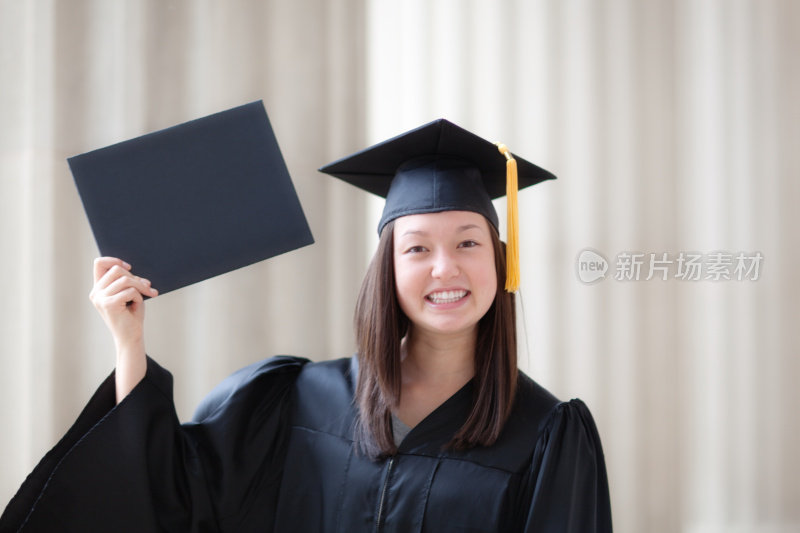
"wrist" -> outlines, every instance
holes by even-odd
[[[116,398],[118,403],[132,391],[141,380],[145,377],[147,369],[147,362],[143,342],[122,345],[117,347],[117,355],[115,376],[116,390]]]
[[[145,352],[144,341],[141,339],[131,340],[123,342],[115,342],[117,364],[124,363],[127,361],[133,361],[145,358]]]

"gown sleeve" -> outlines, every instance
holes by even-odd
[[[141,532],[146,531],[179,531],[183,532],[271,530],[284,457],[292,385],[306,359],[278,356],[242,369],[221,383],[201,405],[192,422],[180,425],[172,398],[172,376],[149,358],[146,376],[121,403],[115,406],[114,374],[104,381],[67,433],[33,470],[0,517],[0,532],[85,531]]]
[[[536,444],[528,481],[533,494],[529,506],[524,531],[530,533],[612,533],[609,490],[604,458],[599,436],[592,416],[585,404],[578,399],[556,405]]]

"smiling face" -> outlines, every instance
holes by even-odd
[[[497,291],[497,278],[491,232],[488,222],[481,214],[464,211],[446,211],[439,213],[409,215],[396,219],[394,229],[394,266],[396,289],[399,305],[415,329],[429,333],[449,335],[475,331],[478,322],[492,305]]]

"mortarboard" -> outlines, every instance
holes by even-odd
[[[70,158],[68,162],[101,254],[120,258],[131,264],[138,275],[149,279],[162,294],[312,243],[313,239],[262,102],[257,101]]]
[[[516,190],[556,177],[550,172],[510,153],[505,146],[492,143],[444,119],[438,119],[322,167],[320,171],[334,176],[367,191],[386,198],[386,204],[378,228],[379,234],[388,222],[404,215],[455,210],[473,211],[484,215],[497,230],[498,217],[491,200],[508,194],[508,268],[506,289],[512,292],[517,290],[519,282],[518,243],[518,227],[516,203]]]

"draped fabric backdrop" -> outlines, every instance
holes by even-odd
[[[597,420],[606,451],[617,532],[800,532],[800,387],[798,279],[789,274],[800,258],[796,236],[800,134],[800,1],[566,1],[450,2],[371,2],[367,19],[368,138],[380,138],[441,114],[552,170],[561,179],[521,192],[522,291],[528,352],[521,354],[521,367],[563,399],[578,395],[588,402]],[[763,256],[758,279],[721,281],[676,279],[676,263],[665,281],[658,272],[649,282],[646,261],[639,280],[616,281],[618,255],[640,253],[675,261],[681,253]],[[578,279],[576,262],[580,252],[589,247],[609,261],[607,278],[589,286]]]
[[[351,312],[369,251],[359,238],[364,224],[364,195],[318,173],[317,166],[364,143],[364,79],[363,6],[357,1],[262,2],[258,1],[0,1],[0,163],[0,221],[3,259],[0,263],[0,277],[4,284],[1,327],[0,412],[0,500],[7,501],[33,465],[67,428],[93,390],[114,366],[114,343],[87,298],[91,285],[91,264],[97,250],[65,160],[69,156],[258,99],[263,99],[316,241],[312,246],[155,299],[147,303],[146,340],[148,352],[176,374],[175,397],[180,417],[188,418],[201,397],[228,372],[271,354],[288,353],[319,359],[352,354]]]
[[[0,325],[0,501],[7,501],[38,459],[56,442],[113,364],[113,343],[87,299],[95,246],[65,162],[65,157],[257,99],[263,99],[316,239],[316,245],[152,300],[147,305],[147,351],[176,374],[176,403],[182,419],[214,384],[239,366],[274,353],[292,353],[320,360],[352,353],[351,313],[372,246],[380,203],[314,171],[321,164],[435,118],[445,117],[553,171],[560,179],[520,193],[522,276],[519,363],[531,376],[562,398],[583,397],[595,415],[606,451],[617,532],[784,533],[800,531],[800,389],[795,384],[800,374],[800,281],[790,273],[800,260],[796,237],[800,160],[800,2],[789,0],[566,0],[466,1],[304,0],[285,2],[0,0],[0,277],[4,286]],[[605,279],[585,284],[578,259],[586,248],[608,267]],[[678,280],[678,259],[695,255],[704,258],[701,280]],[[738,255],[764,258],[739,281],[734,268]],[[713,280],[713,259],[733,255],[728,279]],[[623,268],[634,254],[643,254],[640,276]],[[657,264],[669,269],[665,280],[658,269],[648,281],[649,267]]]

